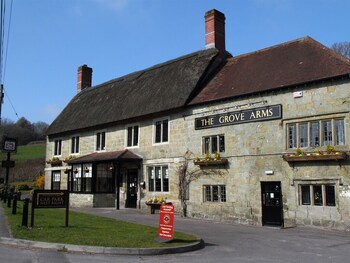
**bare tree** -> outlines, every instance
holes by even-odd
[[[350,42],[336,42],[338,43],[334,43],[331,47],[331,49],[340,54],[348,58],[350,58]]]
[[[181,203],[182,213],[182,217],[187,217],[187,203],[189,199],[189,186],[191,182],[197,179],[201,176],[212,175],[220,176],[223,175],[222,170],[216,169],[202,169],[196,166],[190,166],[191,156],[194,154],[188,149],[183,157],[183,160],[178,168],[179,182],[179,198]]]

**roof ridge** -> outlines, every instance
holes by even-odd
[[[237,56],[233,56],[232,59],[237,59],[243,57],[249,56],[252,55],[269,51],[273,49],[288,45],[294,44],[295,43],[304,41],[309,40],[313,40],[313,41],[318,42],[314,40],[309,36],[304,36],[306,37],[303,37],[288,41],[278,44],[274,45],[264,48],[254,51],[242,54]]]
[[[303,42],[303,41],[307,42],[312,43],[319,48],[324,49],[326,49],[334,58],[343,62],[350,65],[350,59],[342,55],[330,48],[317,41],[311,37],[307,35],[307,36],[299,38],[285,42],[268,47],[258,50],[250,52],[233,57],[231,58],[234,59],[238,59],[244,57],[253,55],[265,52],[271,51],[272,49],[279,48],[283,46],[290,45],[299,42]]]
[[[147,72],[161,68],[172,64],[181,61],[198,55],[204,52],[214,52],[214,51],[218,52],[216,48],[210,48],[208,49],[203,49],[184,55],[181,56],[174,59],[171,59],[167,61],[159,63],[141,70],[138,70],[116,78],[110,80],[91,87],[85,89],[83,89],[87,91],[90,90],[113,83],[126,80],[127,82],[128,77],[138,74],[135,78],[130,79],[130,81],[137,79],[146,72]]]

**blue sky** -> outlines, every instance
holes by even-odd
[[[325,45],[330,46],[336,42],[350,41],[349,19],[350,1],[346,0],[13,0],[11,25],[5,24],[6,62],[3,71],[3,82],[6,93],[2,107],[2,117],[15,121],[22,116],[32,122],[42,121],[50,124],[76,93],[77,67],[86,64],[93,68],[93,86],[118,77],[139,70],[203,49],[205,45],[204,20],[205,12],[214,8],[224,13],[226,17],[226,49],[235,56],[306,36],[310,36]],[[7,22],[8,20],[11,0],[6,0]],[[7,39],[7,31],[10,27],[10,33]]]

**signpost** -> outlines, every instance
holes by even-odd
[[[35,208],[65,208],[66,210],[66,215],[65,226],[68,227],[69,211],[69,194],[68,190],[35,190],[33,196],[32,208],[31,219],[31,227],[34,227],[34,214]]]
[[[10,138],[5,136],[4,138],[3,136],[2,147],[2,151],[7,153],[7,159],[6,161],[2,161],[2,167],[6,168],[6,174],[4,183],[5,185],[6,191],[9,189],[7,189],[9,177],[9,168],[13,168],[15,166],[15,162],[10,160],[11,156],[11,152],[16,152],[17,148],[17,140],[14,138]]]
[[[173,204],[169,203],[170,204],[162,204],[160,208],[160,213],[159,211],[160,216],[159,221],[158,236],[157,240],[160,242],[168,242],[173,240],[174,238],[174,208]]]

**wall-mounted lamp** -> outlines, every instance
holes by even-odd
[[[266,170],[265,173],[265,175],[273,175],[274,173],[274,171],[272,170]]]
[[[145,189],[146,188],[146,184],[145,181],[141,181],[139,184],[142,189]]]

